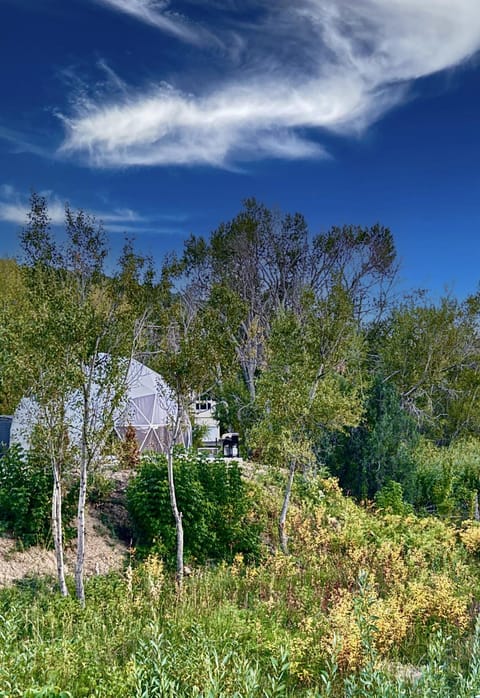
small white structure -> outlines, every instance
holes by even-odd
[[[93,422],[89,428],[100,427],[105,421],[107,415],[113,420],[114,432],[123,439],[129,425],[134,428],[140,451],[153,451],[164,452],[170,447],[172,429],[179,419],[182,427],[180,442],[187,447],[191,445],[192,428],[187,414],[178,415],[178,406],[173,392],[159,374],[136,360],[131,360],[128,365],[125,394],[120,406],[111,413],[112,390],[101,389],[101,380],[93,386]],[[13,417],[10,434],[10,443],[18,443],[25,449],[29,448],[32,433],[35,425],[40,419],[40,408],[34,398],[23,398],[20,403]],[[74,446],[80,443],[82,426],[80,393],[76,392],[66,397],[65,422],[68,429],[70,444]],[[99,365],[99,378],[105,368],[105,363]],[[107,362],[111,359],[106,355],[100,359]]]
[[[216,403],[209,398],[204,396],[200,396],[195,400],[194,407],[194,418],[195,424],[205,428],[205,433],[202,439],[203,443],[210,444],[216,444],[220,438],[220,428],[218,420],[213,416]]]

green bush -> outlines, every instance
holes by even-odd
[[[413,512],[413,507],[404,501],[402,484],[391,480],[378,491],[375,496],[375,501],[377,508],[381,509],[389,513],[402,516],[405,516]]]
[[[4,451],[0,458],[0,529],[13,535],[21,541],[24,546],[51,543],[51,501],[53,485],[53,477],[50,464],[44,456],[33,450],[26,453],[19,447],[15,445]],[[73,517],[75,509],[76,491],[69,487],[64,499],[63,514],[64,521],[67,525]]]
[[[418,463],[416,478],[416,496],[414,502],[416,509],[423,510],[443,517],[461,520],[476,517],[475,506],[478,502],[480,490],[480,440],[472,438],[453,442],[447,447],[437,446],[425,440],[421,441],[415,452],[415,456]]]
[[[111,479],[99,472],[92,472],[88,474],[87,483],[87,501],[91,504],[95,506],[102,504],[108,501],[114,491],[115,485]]]
[[[259,552],[259,526],[253,520],[253,506],[248,487],[242,479],[238,463],[234,461],[227,463],[221,458],[209,460],[203,455],[181,453],[175,458],[174,473],[177,502],[183,517],[186,559],[194,559],[199,562],[210,560],[232,560],[237,553],[243,553],[247,558],[256,558]],[[131,481],[127,491],[128,508],[134,525],[138,545],[143,552],[156,551],[168,560],[173,560],[175,548],[175,526],[170,504],[166,458],[162,455],[150,455],[143,461],[138,475]]]

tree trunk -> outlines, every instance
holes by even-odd
[[[282,552],[287,555],[288,553],[288,537],[285,531],[285,526],[292,488],[296,467],[296,462],[292,461],[290,465],[288,477],[284,495],[284,499],[278,525],[280,545]]]
[[[87,440],[88,436],[87,431],[90,416],[89,401],[88,393],[90,386],[84,398],[84,403],[83,428],[81,450],[80,476],[77,515],[77,554],[75,570],[75,578],[76,596],[83,608],[85,605],[84,576],[85,542],[85,513],[87,482],[88,457],[87,448]]]
[[[248,364],[245,369],[244,373],[245,379],[250,397],[252,403],[254,403],[256,396],[255,375],[255,371],[251,364]]]
[[[85,546],[85,509],[87,481],[87,470],[86,463],[82,459],[80,477],[77,517],[77,554],[75,570],[75,580],[76,596],[83,608],[85,605],[85,598],[83,572],[84,570]]]
[[[177,504],[173,468],[173,450],[171,447],[168,451],[167,460],[168,480],[171,506],[176,526],[176,579],[177,591],[181,592],[183,583],[184,569],[184,562],[183,558],[184,552],[184,537],[182,515],[178,508]]]
[[[52,530],[57,570],[57,576],[61,595],[65,597],[69,595],[65,580],[65,574],[63,554],[63,538],[62,515],[62,497],[60,475],[58,466],[55,462],[53,465],[53,475],[52,510]]]

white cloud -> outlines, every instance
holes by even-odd
[[[28,207],[18,203],[0,201],[0,220],[20,225],[25,225]]]
[[[159,234],[180,232],[179,226],[186,218],[181,214],[168,214],[149,217],[144,216],[129,208],[114,208],[110,210],[103,210],[93,211],[93,214],[98,221],[102,221],[109,232]],[[28,197],[17,190],[9,184],[1,184],[0,189],[0,221],[11,223],[21,226],[26,224],[29,207]],[[40,194],[47,199],[49,216],[53,226],[60,226],[64,224],[65,218],[65,203],[54,193],[50,191],[44,191]]]
[[[402,100],[414,80],[461,64],[480,49],[480,12],[477,0],[310,0],[246,1],[246,8],[257,10],[256,24],[249,23],[236,2],[226,3],[223,15],[215,0],[204,0],[204,8],[217,9],[219,40],[225,44],[232,35],[236,37],[236,59],[225,55],[223,69],[228,77],[201,84],[195,96],[163,84],[140,93],[132,90],[107,103],[86,101],[64,119],[67,134],[61,150],[64,154],[82,153],[94,167],[122,167],[134,165],[185,165],[204,164],[225,167],[237,162],[265,157],[294,158],[322,157],[326,151],[316,142],[322,130],[357,134]],[[149,0],[100,0],[172,33],[171,22],[178,23],[165,13],[167,5]],[[179,26],[190,28],[182,21]]]
[[[170,4],[167,0],[95,0],[99,3],[126,14],[168,33],[183,41],[194,44],[202,44],[212,36],[200,27],[196,26],[189,22],[186,18],[179,14],[170,12],[168,8]]]
[[[10,199],[15,196],[16,191],[14,187],[9,184],[5,183],[0,185],[0,195],[1,197],[6,199]]]
[[[124,82],[107,62],[104,58],[97,60],[97,64],[100,69],[104,71],[109,85],[112,89],[125,94],[128,93],[128,86],[125,81]]]
[[[31,141],[29,136],[28,136],[15,130],[4,127],[0,123],[0,139],[5,141],[11,145],[13,151],[17,153],[30,153],[45,158],[51,158],[53,154],[46,148]]]

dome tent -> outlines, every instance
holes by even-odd
[[[114,431],[119,438],[124,438],[127,428],[132,425],[141,452],[149,450],[164,452],[168,449],[170,442],[169,427],[177,421],[178,408],[174,393],[159,374],[133,358],[128,364],[125,384],[125,392],[121,404],[112,413]],[[34,426],[40,420],[40,407],[34,398],[25,397],[21,400],[12,420],[10,442],[18,444],[28,451]],[[91,428],[100,428],[113,398],[112,390],[100,388],[102,375],[111,358],[107,355],[100,355],[100,362],[98,368],[98,381],[93,385],[92,396],[94,420]],[[82,426],[81,396],[78,391],[66,397],[64,422],[67,426],[70,444],[77,447],[81,442]],[[187,447],[191,445],[191,425],[187,415],[183,414],[180,418],[183,425],[180,442]]]
[[[128,386],[125,406],[114,419],[114,429],[118,436],[123,439],[129,425],[135,429],[137,441],[141,451],[150,450],[164,452],[168,449],[170,438],[167,428],[175,422],[178,408],[173,392],[159,374],[136,360],[132,360],[127,377]],[[191,426],[187,415],[183,415],[182,422],[188,426],[182,430],[181,443],[187,447],[191,445]]]

